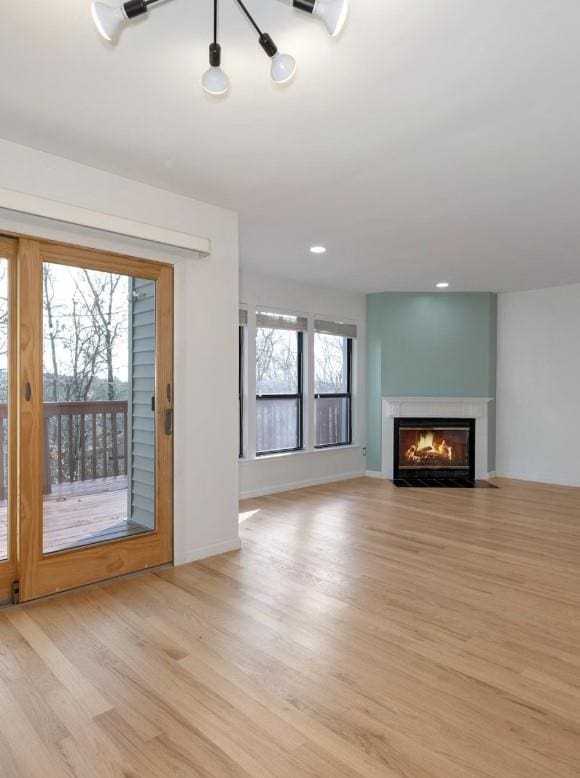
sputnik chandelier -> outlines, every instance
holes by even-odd
[[[123,27],[132,20],[146,13],[149,6],[161,0],[128,0],[119,6],[112,6],[100,0],[93,0],[92,5],[92,17],[99,33],[108,41],[114,41]],[[296,61],[290,54],[280,53],[271,36],[260,28],[242,0],[234,0],[258,34],[258,42],[271,61],[271,77],[275,83],[285,83],[293,77],[296,69]],[[346,19],[348,8],[348,0],[282,0],[295,8],[321,20],[332,37],[338,35]],[[202,85],[205,91],[213,95],[221,95],[229,90],[229,80],[221,65],[221,47],[217,41],[218,23],[218,0],[213,0],[213,40],[209,46],[209,61],[210,67],[202,76]]]

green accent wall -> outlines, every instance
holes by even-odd
[[[490,293],[382,293],[367,295],[367,390],[368,394],[367,445],[367,470],[381,471],[381,401],[383,396],[449,396],[496,397],[497,319],[497,295]],[[495,400],[489,407],[488,454],[488,471],[495,470]]]

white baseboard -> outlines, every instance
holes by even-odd
[[[304,488],[347,480],[364,476],[364,471],[353,472],[311,479],[291,483],[275,485],[258,489],[240,492],[240,500],[286,492]]]
[[[580,481],[575,482],[558,479],[551,479],[539,474],[528,474],[498,472],[494,474],[495,477],[548,485],[571,487],[580,487]]]
[[[224,553],[241,549],[241,541],[239,537],[229,540],[194,549],[179,555],[174,562],[175,566],[183,565],[188,563]]]

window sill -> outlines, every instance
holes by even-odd
[[[360,444],[350,444],[346,445],[331,446],[317,449],[305,449],[296,451],[284,452],[263,455],[252,457],[238,458],[239,463],[263,461],[274,459],[299,456],[312,455],[312,454],[319,455],[330,452],[343,451],[347,451],[361,448]]]

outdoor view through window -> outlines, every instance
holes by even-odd
[[[303,335],[300,331],[257,326],[256,334],[256,453],[261,454],[302,449],[302,345]],[[314,378],[316,446],[321,447],[351,443],[351,338],[315,331],[314,340]]]
[[[104,541],[153,529],[155,525],[154,507],[155,443],[154,403],[155,371],[155,282],[122,275],[45,262],[43,277],[44,444],[43,535],[45,553]]]
[[[8,402],[8,260],[4,258],[0,260],[0,560],[6,559],[8,551],[8,465],[8,418],[7,414]]]
[[[256,381],[257,405],[256,412],[257,432],[256,447],[257,453],[266,453],[300,448],[300,396],[301,392],[299,367],[302,333],[288,330],[258,327],[256,337]]]
[[[351,409],[350,382],[350,340],[344,336],[315,332],[314,348],[316,412],[316,446],[321,447],[351,443],[350,420]]]

